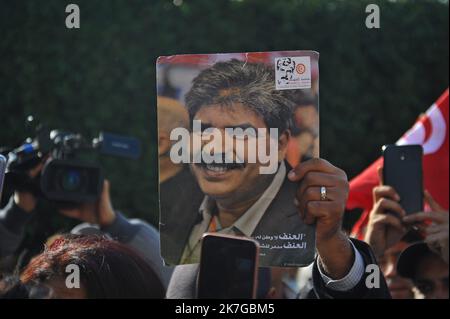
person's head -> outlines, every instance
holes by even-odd
[[[184,128],[189,129],[189,116],[187,111],[181,103],[174,99],[168,97],[158,96],[157,99],[158,127],[158,153],[159,157],[168,156],[171,147],[173,143],[170,139],[170,134],[173,129],[180,127]]]
[[[234,163],[219,163],[207,164],[203,162],[190,165],[203,192],[215,198],[222,198],[249,199],[262,192],[267,186],[274,174],[260,174],[260,168],[267,165],[256,156],[256,163],[249,161],[248,155],[252,150],[250,141],[265,147],[265,151],[270,149],[270,143],[275,143],[278,149],[275,155],[275,164],[284,159],[289,135],[289,130],[292,117],[293,103],[286,98],[283,91],[275,90],[275,83],[274,70],[263,64],[257,63],[251,63],[235,60],[224,62],[218,62],[211,67],[201,72],[193,81],[192,87],[186,96],[186,104],[191,120],[201,120],[202,130],[206,128],[216,128],[224,138],[220,140],[223,158],[234,158]],[[250,129],[257,133],[259,129],[266,129],[267,134],[263,136],[252,136],[252,134],[243,134],[234,137],[234,142],[232,146],[226,147],[224,128],[239,129]],[[277,140],[270,139],[269,132],[271,128],[276,129],[278,133]],[[238,150],[237,143],[240,139],[244,146],[244,153]],[[201,146],[203,152],[211,152],[203,150],[209,141],[203,140]],[[237,163],[237,158],[241,159],[243,163]]]
[[[160,184],[178,173],[182,168],[183,164],[176,164],[171,161],[170,156],[170,152],[173,142],[170,138],[171,133],[173,129],[180,128],[189,129],[190,126],[188,113],[186,109],[181,103],[174,99],[168,97],[158,96],[157,99],[158,125],[158,148],[160,175]]]
[[[378,260],[380,268],[384,275],[386,279],[387,285],[393,299],[410,299],[414,298],[413,285],[412,281],[399,275],[397,271],[397,261],[401,252],[409,245],[406,241],[401,241],[396,244],[390,248],[385,251],[383,256]]]
[[[412,279],[415,286],[426,299],[449,299],[449,265],[444,261],[440,255],[430,250],[427,244],[422,242],[411,245],[403,251],[399,258],[397,267],[399,272],[403,277]]]
[[[319,123],[319,115],[317,105],[317,99],[312,93],[302,90],[292,90],[292,92],[289,92],[289,99],[293,101],[295,105],[294,112],[294,123],[298,129],[305,130],[309,130],[311,133],[316,134],[318,133]]]
[[[316,107],[312,104],[306,105],[300,106],[295,108],[294,117],[295,123],[298,127],[302,129],[306,129],[314,133],[318,132],[319,127],[318,122],[319,124],[319,115]]]
[[[104,237],[96,236],[63,235],[45,248],[44,252],[32,259],[20,276],[21,281],[25,284],[35,284],[44,285],[51,289],[51,298],[65,299],[76,298],[164,298],[164,287],[153,270],[147,262],[130,247]]]
[[[314,135],[308,130],[304,130],[292,137],[296,141],[299,148],[300,153],[302,156],[307,155],[311,155],[314,142]]]

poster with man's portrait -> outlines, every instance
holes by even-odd
[[[284,51],[251,53],[176,55],[159,57],[157,61],[157,92],[159,175],[161,253],[165,263],[169,265],[199,263],[202,235],[208,231],[247,237],[257,240],[260,246],[260,266],[298,267],[308,265],[313,261],[315,252],[315,227],[304,223],[295,202],[295,196],[299,186],[287,178],[289,171],[303,161],[319,156],[319,108],[318,104],[319,88],[318,53],[311,51]]]

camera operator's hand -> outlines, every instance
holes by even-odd
[[[289,173],[288,178],[292,181],[299,181],[299,186],[296,197],[296,205],[304,222],[308,224],[316,223],[316,247],[320,257],[320,262],[322,267],[329,276],[334,279],[343,278],[351,269],[353,262],[353,249],[347,236],[341,230],[342,219],[344,213],[349,190],[349,186],[345,172],[322,159],[316,158],[301,163]],[[327,192],[326,199],[321,201],[321,187],[326,186]]]
[[[23,191],[15,191],[14,194],[14,203],[24,211],[28,213],[32,212],[35,208],[37,203],[37,199],[31,192]],[[29,171],[28,174],[30,178],[34,178],[38,176],[41,172],[45,162],[41,162],[36,166]]]
[[[372,248],[377,257],[381,257],[385,251],[397,243],[406,233],[406,228],[402,223],[402,219],[406,214],[406,213],[399,203],[400,197],[393,187],[385,185],[383,185],[382,176],[382,167],[378,168],[378,173],[381,184],[373,189],[373,201],[374,205],[369,215],[369,219],[365,236],[365,240]]]
[[[424,191],[424,195],[425,200],[429,205],[432,211],[430,212],[422,212],[409,215],[404,217],[403,221],[408,224],[423,223],[418,227],[425,232],[426,236],[425,241],[432,250],[441,255],[444,260],[448,265],[449,261],[449,212],[442,207],[436,202],[428,191]],[[427,221],[431,221],[431,224],[422,224]]]
[[[78,219],[81,221],[99,225],[100,227],[104,227],[110,225],[115,221],[116,215],[113,209],[110,197],[110,186],[109,181],[105,180],[103,184],[103,188],[100,197],[98,201],[94,203],[85,203],[76,208],[66,209],[59,210],[64,215],[73,218]]]

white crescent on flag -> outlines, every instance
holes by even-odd
[[[427,112],[422,121],[418,121],[402,138],[397,141],[397,145],[418,144],[423,145],[424,155],[432,154],[439,150],[445,141],[447,128],[445,118],[437,105],[433,104]],[[424,121],[430,121],[431,125],[426,127],[424,126]]]

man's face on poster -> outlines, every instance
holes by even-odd
[[[230,106],[224,107],[220,105],[211,105],[205,106],[199,109],[194,118],[201,121],[202,131],[209,128],[214,128],[220,131],[223,138],[220,140],[214,139],[216,143],[222,143],[221,147],[223,158],[234,158],[233,163],[215,163],[207,164],[203,162],[191,164],[191,169],[197,180],[201,189],[205,194],[214,198],[232,198],[233,200],[242,199],[249,199],[253,196],[257,196],[266,188],[274,175],[261,174],[260,171],[261,164],[256,155],[256,163],[248,160],[249,150],[252,151],[251,142],[257,143],[257,139],[264,139],[267,155],[269,151],[270,138],[268,130],[266,136],[250,135],[234,135],[231,147],[226,145],[225,140],[227,135],[225,128],[242,128],[244,131],[249,128],[258,133],[258,128],[268,129],[262,116],[240,103],[235,103]],[[284,155],[283,149],[278,148],[276,156],[278,160],[282,159]],[[209,140],[203,140],[201,144],[201,151],[205,152],[205,147],[209,142]],[[244,153],[241,149],[237,150],[237,142],[241,142],[244,147]],[[239,157],[242,163],[235,161]],[[193,149],[194,154],[200,150]],[[206,137],[203,132],[203,139]]]
[[[284,75],[280,78],[283,80],[288,81],[293,79],[293,76],[295,68],[295,63],[292,59],[288,58],[284,58],[286,59],[282,59],[278,60],[277,65],[277,71]]]

